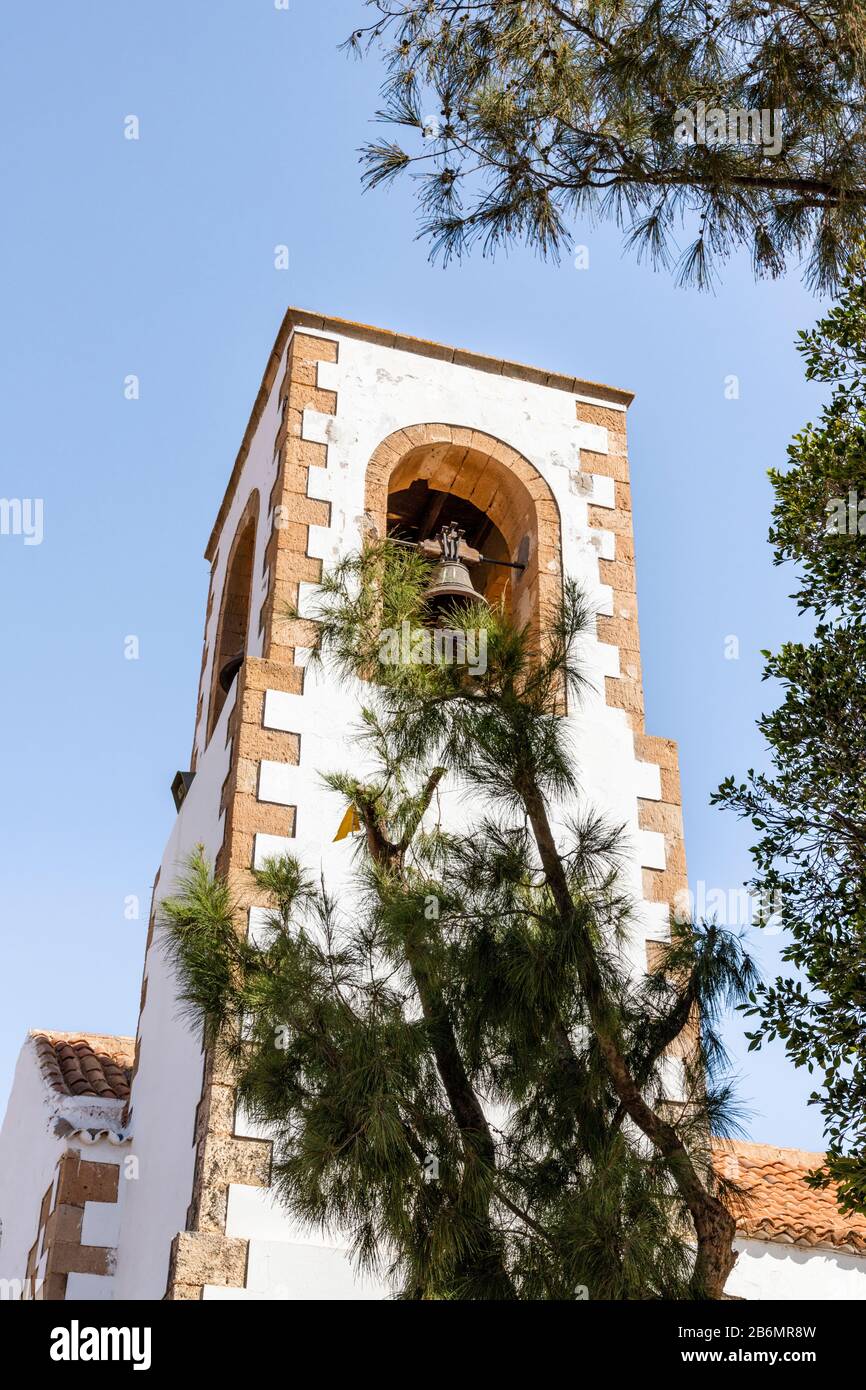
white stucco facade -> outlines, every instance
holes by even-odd
[[[194,1157],[193,1137],[196,1108],[201,1090],[203,1063],[201,1036],[178,1007],[174,974],[164,954],[158,924],[144,962],[145,994],[139,1024],[139,1062],[131,1095],[130,1118],[133,1151],[139,1163],[136,1182],[124,1184],[122,1199],[123,1241],[118,1252],[117,1297],[133,1299],[160,1299],[165,1292],[169,1248],[176,1233],[184,1227],[192,1189]],[[177,874],[199,843],[213,862],[221,840],[220,790],[228,772],[229,754],[225,741],[225,729],[234,701],[230,693],[208,749],[201,758],[197,775],[181,808],[163,856],[154,905],[157,922],[159,901],[173,892]]]
[[[852,1254],[826,1247],[803,1248],[778,1242],[751,1240],[737,1240],[738,1261],[726,1287],[727,1294],[750,1300],[866,1300],[866,1257]]]

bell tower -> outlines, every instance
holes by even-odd
[[[543,628],[568,574],[580,582],[599,615],[584,655],[592,687],[579,708],[569,711],[585,797],[630,832],[629,886],[643,910],[633,961],[642,967],[650,942],[667,937],[670,905],[686,883],[676,745],[645,733],[626,435],[629,392],[293,308],[282,322],[206,551],[210,581],[190,768],[176,778],[177,817],[157,876],[146,953],[128,1118],[140,1164],[140,1178],[124,1186],[115,1298],[378,1298],[384,1290],[357,1279],[343,1250],[297,1228],[269,1195],[271,1144],[237,1110],[232,1075],[223,1073],[181,1014],[158,930],[159,900],[173,891],[178,869],[199,842],[229,881],[254,934],[263,908],[250,870],[269,856],[289,849],[337,890],[349,891],[351,845],[334,839],[344,807],[321,783],[321,772],[351,764],[355,698],[323,672],[304,669],[312,632],[309,618],[287,619],[288,610],[310,614],[323,568],[360,546],[365,535],[393,535],[437,550],[436,536],[462,532],[454,562],[467,564],[472,586],[489,602],[505,601],[517,619]]]

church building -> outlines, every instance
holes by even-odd
[[[266,909],[250,870],[287,849],[336,890],[351,877],[352,837],[337,837],[345,806],[322,782],[322,772],[352,766],[357,698],[324,670],[307,666],[302,625],[286,612],[312,613],[322,571],[372,537],[396,533],[424,544],[447,527],[458,528],[476,557],[471,582],[488,600],[505,602],[519,622],[537,622],[573,576],[599,616],[583,651],[589,689],[567,718],[580,769],[581,796],[625,829],[631,850],[623,884],[639,906],[630,957],[639,971],[668,936],[671,906],[688,890],[676,743],[645,729],[627,440],[629,391],[291,308],[280,327],[205,553],[211,574],[191,756],[172,784],[176,813],[154,887],[135,1039],[35,1030],[24,1040],[0,1141],[0,1293],[53,1300],[380,1299],[390,1290],[356,1274],[342,1245],[297,1226],[270,1192],[271,1141],[238,1110],[233,1082],[179,1011],[176,982],[160,941],[159,902],[174,891],[177,872],[199,843],[246,911],[253,936]],[[725,1143],[716,1161],[748,1191],[729,1291],[739,1297],[866,1298],[866,1219],[840,1215],[832,1192],[812,1192],[802,1178],[821,1156],[760,1145]]]

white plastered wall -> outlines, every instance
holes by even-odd
[[[192,1195],[195,1154],[193,1138],[196,1107],[200,1098],[204,1061],[199,1032],[190,1028],[178,1006],[173,971],[164,953],[157,927],[145,961],[146,997],[139,1023],[140,1057],[131,1095],[133,1147],[139,1161],[137,1181],[125,1184],[121,1243],[118,1257],[117,1298],[161,1299],[165,1291],[171,1242],[184,1229]],[[254,489],[259,493],[247,650],[254,657],[262,654],[259,615],[269,582],[263,566],[270,529],[268,522],[270,495],[278,468],[273,448],[279,427],[280,368],[255,433],[222,528],[213,581],[214,600],[206,628],[206,658],[201,689],[209,693],[222,594],[231,544]],[[230,751],[226,746],[226,732],[238,689],[232,686],[209,741],[205,746],[208,711],[206,698],[195,733],[196,774],[171,833],[160,868],[156,903],[172,893],[179,871],[200,842],[212,864],[222,844],[225,816],[220,810],[222,787],[229,770]]]
[[[725,1288],[728,1294],[750,1300],[866,1300],[866,1258],[827,1248],[804,1249],[788,1244],[755,1240],[737,1240],[734,1245],[740,1256]]]
[[[0,1280],[24,1282],[27,1257],[36,1237],[42,1198],[53,1178],[57,1162],[66,1147],[64,1141],[54,1134],[55,1117],[47,1103],[45,1086],[32,1045],[26,1041],[19,1055],[7,1109],[0,1135],[0,1221],[3,1227],[0,1242]]]

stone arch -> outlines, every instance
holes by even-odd
[[[259,512],[260,496],[258,490],[254,490],[248,500],[235,532],[228,558],[223,583],[211,672],[207,739],[210,739],[224,705],[227,693],[220,684],[220,672],[229,660],[247,650],[251,604],[257,521]]]
[[[388,496],[418,479],[425,479],[430,488],[466,500],[487,516],[504,539],[512,559],[526,564],[524,572],[511,571],[507,597],[516,620],[543,631],[548,617],[561,602],[562,584],[561,523],[558,506],[548,483],[523,455],[496,438],[476,430],[442,424],[420,424],[398,430],[382,441],[371,456],[366,475],[365,509],[379,536],[387,534]]]

